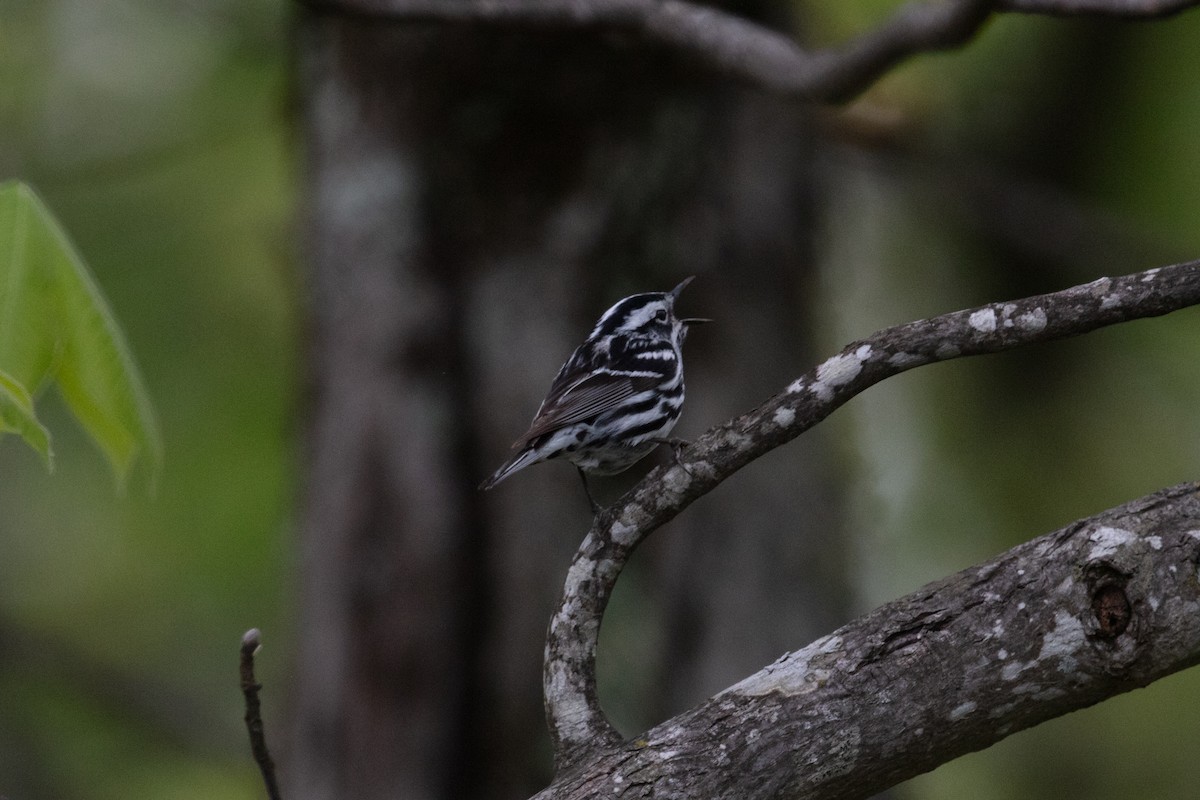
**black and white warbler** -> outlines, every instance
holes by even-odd
[[[677,442],[667,438],[677,422],[685,396],[681,347],[690,325],[711,321],[706,319],[679,319],[673,309],[681,291],[693,280],[690,276],[669,292],[636,294],[622,299],[603,314],[590,334],[560,369],[527,432],[514,443],[511,456],[479,489],[486,490],[528,465],[563,456],[577,467],[587,491],[587,473],[609,475],[624,471],[661,444]],[[588,491],[593,510],[598,508]]]

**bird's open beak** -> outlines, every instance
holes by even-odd
[[[677,300],[682,290],[691,283],[695,276],[689,276],[668,293],[672,300],[672,303]],[[679,320],[683,325],[688,326],[695,324],[701,324],[711,322],[713,320],[704,318],[690,318]]]
[[[673,301],[678,299],[679,296],[683,289],[691,283],[695,276],[689,276],[680,283],[672,290],[668,293],[671,297]]]

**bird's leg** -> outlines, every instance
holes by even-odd
[[[681,460],[681,453],[686,447],[690,446],[690,442],[677,437],[669,437],[667,438],[659,438],[650,440],[657,444],[669,446],[672,450],[673,457],[676,464],[690,476],[696,477]]]
[[[577,470],[580,477],[592,511],[593,515],[599,515],[601,508],[599,504],[594,499],[591,494],[586,475],[582,468],[577,467]]]

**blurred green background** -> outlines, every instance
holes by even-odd
[[[296,250],[292,214],[295,187],[287,110],[287,16],[281,2],[6,2],[0,29],[0,173],[31,182],[61,220],[99,280],[141,366],[162,427],[167,461],[153,498],[132,488],[120,497],[104,460],[49,393],[38,407],[55,438],[57,470],[49,476],[29,449],[11,436],[0,445],[0,796],[25,797],[256,797],[261,791],[242,728],[236,654],[240,633],[255,624],[266,629],[268,700],[278,711],[285,686],[289,517],[295,474],[292,434],[298,348]]]
[[[295,419],[300,408],[304,287],[299,262],[297,133],[290,111],[289,5],[275,0],[7,0],[0,30],[0,179],[17,176],[38,188],[98,277],[139,361],[163,428],[166,464],[155,496],[116,493],[108,467],[50,395],[38,407],[55,437],[57,471],[48,476],[35,455],[12,436],[0,443],[0,794],[15,798],[252,798],[262,792],[242,731],[235,649],[246,627],[264,628],[267,648],[260,662],[269,726],[280,727],[287,697],[293,557],[290,520],[299,483]],[[820,297],[814,298],[826,352],[884,325],[1194,257],[1200,252],[1200,48],[1200,13],[1155,24],[1005,17],[965,49],[906,64],[850,108],[823,113],[829,134]],[[830,420],[855,483],[850,493],[861,604],[874,605],[1074,519],[1200,474],[1195,310],[1028,351],[935,366],[897,377],[856,400]],[[1196,793],[1200,676],[1195,670],[1014,737],[908,783],[898,796],[916,798],[1190,798]],[[812,40],[835,41],[876,21],[893,2],[798,4]]]

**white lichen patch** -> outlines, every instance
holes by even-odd
[[[1101,298],[1100,309],[1103,310],[1107,310],[1120,304],[1122,299],[1120,295],[1114,294],[1106,294]]]
[[[892,354],[888,359],[889,365],[901,368],[906,368],[926,362],[926,358],[918,354],[902,351]]]
[[[583,557],[575,561],[568,570],[565,586],[566,593],[573,595],[577,594],[582,583],[595,576],[597,568],[595,559]]]
[[[825,661],[821,657],[837,652],[844,645],[841,636],[831,635],[817,640],[802,649],[784,655],[771,665],[718,693],[716,697],[731,694],[757,696],[778,692],[788,695],[805,694],[823,686],[829,679],[831,671],[820,666],[812,666],[813,660]]]
[[[1151,536],[1147,537],[1147,541],[1152,549],[1156,551],[1160,551],[1163,545],[1161,536]]]
[[[1005,664],[1001,671],[1001,678],[1005,681],[1011,681],[1016,679],[1028,666],[1020,661],[1013,661]]]
[[[795,412],[792,408],[782,407],[777,409],[772,418],[773,422],[780,427],[788,427],[795,421]]]
[[[981,309],[972,313],[969,318],[969,323],[972,328],[982,333],[990,333],[995,331],[997,326],[997,318],[994,310],[990,309]]]
[[[1058,610],[1055,615],[1055,627],[1044,635],[1041,649],[1037,658],[1038,661],[1054,658],[1059,660],[1058,669],[1063,672],[1074,672],[1077,666],[1074,655],[1086,643],[1086,635],[1079,619],[1063,610]]]
[[[728,446],[735,449],[741,449],[747,446],[751,443],[751,437],[733,430],[726,430],[721,438],[721,444]]]
[[[694,478],[711,472],[711,465],[706,462],[702,462],[697,465],[690,465],[686,470],[680,465],[674,465],[664,474],[662,481],[664,488],[670,492],[680,494],[689,486]]]
[[[812,644],[816,645],[820,644],[819,653],[827,654],[839,651],[843,648],[843,640],[841,636],[836,636],[832,635],[821,638]]]
[[[1153,268],[1146,271],[1142,277],[1140,282],[1149,282],[1155,279],[1161,268]]]
[[[569,687],[565,669],[560,663],[550,664],[550,679],[547,687],[551,695],[556,698],[562,697]]]
[[[953,722],[961,719],[969,714],[974,712],[978,707],[976,703],[972,701],[967,701],[953,708],[949,714],[949,720]]]
[[[1112,557],[1121,548],[1129,544],[1136,539],[1135,534],[1127,530],[1105,526],[1097,529],[1089,535],[1089,541],[1095,544],[1088,556],[1088,561]]]
[[[1009,654],[1008,654],[1007,650],[1002,648],[998,651],[996,655],[998,660],[1002,661],[1006,660]]]
[[[787,388],[787,393],[792,394],[800,393],[804,389],[806,384],[804,378],[802,377],[792,382]]]
[[[1017,327],[1024,331],[1033,332],[1038,332],[1044,330],[1047,324],[1047,316],[1043,308],[1038,307],[1030,311],[1017,316],[1016,321]]]
[[[553,714],[561,729],[569,731],[577,738],[583,739],[588,734],[587,723],[591,716],[585,693],[581,691],[571,677],[570,671],[560,663],[550,665],[550,679],[546,688],[547,696],[550,700]]]
[[[827,401],[832,398],[834,388],[846,384],[855,378],[862,370],[863,364],[872,353],[870,345],[862,345],[854,353],[846,354],[839,354],[828,359],[817,368],[817,379],[809,389],[822,400]]]
[[[614,542],[623,546],[627,546],[636,541],[638,533],[638,529],[636,525],[630,525],[619,520],[613,523],[611,530],[611,536]]]

